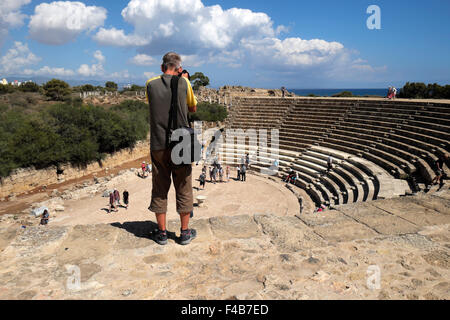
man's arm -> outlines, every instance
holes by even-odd
[[[189,111],[190,112],[195,113],[197,110],[197,100],[195,96],[191,85],[188,79],[187,79],[183,77],[185,80],[187,84],[187,104]]]

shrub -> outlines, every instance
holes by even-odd
[[[58,101],[63,101],[65,97],[71,94],[71,90],[69,85],[65,82],[61,80],[56,79],[52,79],[45,84],[43,85],[44,93],[46,96],[53,100]]]
[[[95,90],[95,87],[94,86],[89,84],[86,84],[80,87],[80,92],[91,92]]]
[[[105,88],[109,91],[117,91],[118,87],[118,86],[115,82],[109,81],[105,83]]]
[[[12,93],[16,91],[16,87],[13,86],[9,84],[6,85],[0,84],[0,94],[5,94]]]
[[[442,86],[436,83],[427,85],[423,83],[413,83],[407,82],[402,89],[400,89],[398,96],[399,98],[418,99],[450,99],[450,85]]]
[[[227,118],[228,114],[226,107],[218,104],[205,102],[202,102],[198,104],[196,113],[190,113],[190,117],[192,121],[205,121],[212,122],[223,121]]]
[[[33,82],[29,82],[22,84],[19,88],[20,91],[25,92],[39,92],[40,90],[40,86],[37,84]]]
[[[102,159],[105,154],[114,152],[124,148],[133,147],[137,141],[146,138],[149,130],[149,112],[148,107],[145,103],[137,101],[126,101],[119,105],[108,109],[103,107],[82,105],[78,99],[73,99],[65,103],[54,104],[30,115],[16,109],[9,111],[3,107],[0,114],[0,153],[0,177],[6,177],[13,169],[32,166],[42,168],[69,162],[75,165],[83,165]]]

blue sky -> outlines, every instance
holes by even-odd
[[[260,87],[319,88],[377,88],[392,85],[400,87],[407,81],[450,83],[450,1],[375,1],[356,0],[336,1],[320,0],[316,1],[282,0],[275,1],[157,0],[105,1],[101,0],[54,2],[23,0],[2,0],[0,7],[0,77],[51,77],[80,80],[113,80],[118,82],[143,84],[147,78],[160,73],[159,68],[161,57],[166,51],[175,50],[184,56],[184,66],[192,73],[200,70],[209,76],[213,88],[228,84]],[[369,16],[365,11],[372,4],[381,8],[381,30],[369,30],[365,24]]]

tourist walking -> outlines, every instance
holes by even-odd
[[[237,166],[237,181],[240,181],[241,179],[241,170],[240,166]]]
[[[123,200],[125,208],[128,209],[129,201],[129,192],[126,190],[124,190],[123,193]]]
[[[217,171],[218,171],[216,167],[217,166],[213,166],[212,171],[212,177],[214,181],[214,184],[216,184],[217,180]]]
[[[230,168],[228,165],[226,168],[226,176],[227,182],[229,182],[230,176]]]
[[[182,71],[181,56],[173,52],[169,52],[163,58],[161,69],[163,74],[147,81],[146,86],[147,97],[150,109],[150,123],[152,171],[152,197],[149,210],[155,214],[159,228],[152,235],[154,240],[161,245],[165,245],[169,242],[166,227],[166,219],[168,203],[168,194],[173,178],[176,194],[176,209],[180,217],[181,226],[179,244],[188,245],[196,236],[196,230],[189,228],[190,215],[193,210],[192,164],[174,165],[171,155],[173,146],[170,142],[170,134],[172,130],[189,126],[188,117],[188,112],[196,112],[197,102],[189,80],[184,77],[179,77]],[[175,88],[178,99],[172,99],[173,95]],[[176,119],[169,117],[170,114],[176,114]],[[169,120],[172,120],[173,127],[169,126]],[[171,113],[172,108],[175,112]]]
[[[116,207],[120,206],[121,205],[120,200],[120,194],[118,190],[116,189],[114,189],[114,199]]]
[[[389,99],[391,99],[392,95],[392,87],[389,87],[388,90],[388,92],[386,97]]]
[[[206,181],[206,174],[202,172],[199,178],[199,183],[200,183],[199,187],[202,187],[203,191],[205,189]]]
[[[250,164],[250,158],[248,153],[246,154],[245,163],[246,167],[249,168]]]
[[[223,169],[223,168],[224,167],[220,166],[218,171],[219,173],[219,178],[220,182],[223,182],[223,172],[224,174]]]
[[[242,164],[241,171],[241,180],[242,182],[246,182],[246,173],[247,169],[245,163],[243,166]]]
[[[117,212],[118,211],[115,205],[114,193],[112,192],[110,192],[109,197],[109,209],[108,213],[111,213],[113,211]]]

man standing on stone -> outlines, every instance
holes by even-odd
[[[187,245],[196,237],[196,231],[189,228],[190,214],[193,210],[192,165],[175,166],[172,161],[171,154],[172,150],[169,146],[168,136],[169,128],[169,115],[171,107],[172,95],[171,82],[173,77],[178,77],[178,99],[177,122],[177,128],[188,127],[188,112],[196,112],[197,101],[195,97],[190,83],[187,78],[179,76],[183,70],[181,63],[181,58],[177,53],[169,52],[163,58],[161,68],[163,75],[147,80],[146,89],[147,97],[150,109],[151,137],[152,181],[152,198],[149,210],[155,213],[159,228],[152,235],[157,244],[164,245],[168,243],[168,239],[166,227],[166,217],[168,201],[168,192],[173,178],[176,195],[176,208],[181,220],[181,229],[180,244]]]

